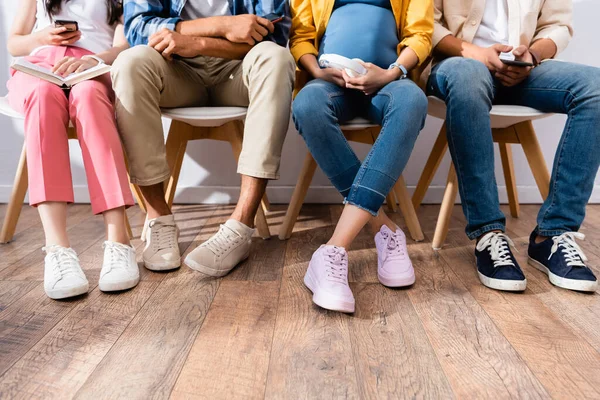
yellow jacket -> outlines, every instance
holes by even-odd
[[[420,65],[429,57],[432,49],[432,37],[434,29],[434,17],[433,0],[391,0],[392,9],[398,29],[400,41],[397,49],[398,55],[404,47],[409,47],[418,55]],[[318,57],[318,45],[324,33],[333,10],[335,0],[291,0],[292,22],[290,38],[290,50],[297,63],[304,54],[313,54]]]

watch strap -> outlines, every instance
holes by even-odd
[[[401,71],[402,75],[398,78],[400,79],[404,79],[407,77],[408,73],[407,69],[402,65],[397,63],[393,63],[387,68],[390,69],[397,68]]]
[[[95,55],[85,55],[80,58],[85,59],[93,59],[97,61],[99,66],[100,65],[105,64],[104,60],[101,58]]]

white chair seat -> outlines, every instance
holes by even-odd
[[[366,119],[362,118],[354,118],[343,125],[340,127],[344,130],[350,131],[355,130],[360,130],[372,127],[378,126],[379,125],[373,123]]]
[[[5,115],[12,118],[23,119],[24,119],[24,116],[13,109],[10,105],[7,97],[0,97],[0,114]]]
[[[544,118],[552,115],[553,114],[544,113],[533,108],[513,105],[494,105],[490,113],[492,128],[505,128],[524,121],[533,120]],[[428,110],[428,114],[440,119],[445,120],[446,116],[446,106],[444,101],[434,96],[428,96],[429,107]]]
[[[243,107],[186,107],[182,108],[161,109],[163,117],[183,122],[196,127],[218,127],[232,121],[245,119],[247,112],[247,108]]]

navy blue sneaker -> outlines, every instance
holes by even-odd
[[[489,232],[480,239],[476,246],[475,252],[478,274],[481,282],[486,286],[493,289],[507,291],[523,291],[526,289],[527,281],[523,273],[511,251],[509,246],[514,246],[513,242],[504,233],[498,232]]]
[[[596,291],[598,284],[597,279],[591,270],[587,267],[585,263],[587,259],[580,247],[576,244],[575,239],[583,240],[585,235],[575,232],[566,232],[559,236],[549,238],[540,243],[535,244],[536,233],[532,232],[529,242],[528,252],[530,265],[547,274],[551,283],[559,287],[576,291],[592,292]]]

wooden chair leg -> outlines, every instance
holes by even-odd
[[[547,198],[549,192],[550,180],[550,176],[549,171],[531,121],[527,121],[515,125],[516,132],[532,172],[541,195],[544,200]]]
[[[224,128],[225,129],[231,128],[233,132],[229,135],[230,141],[236,162],[238,162],[242,150],[243,140],[243,124],[239,121],[234,121],[231,125]],[[264,239],[269,239],[271,236],[267,220],[265,214],[265,204],[266,194],[265,194],[257,211],[255,218],[255,223],[257,231],[260,237]]]
[[[26,151],[26,146],[24,143],[22,150],[15,177],[13,188],[6,212],[5,217],[0,235],[0,243],[7,243],[12,241],[24,201],[28,186],[28,177]]]
[[[301,171],[291,199],[279,233],[279,240],[287,240],[291,235],[296,221],[310,185],[312,181],[317,165],[310,152],[307,152],[302,169]]]
[[[166,155],[168,164],[171,170],[171,176],[165,183],[165,199],[170,208],[173,203],[185,153],[190,134],[194,127],[179,121],[173,121],[166,142]]]
[[[131,227],[129,220],[129,219],[126,214],[125,218],[125,222],[126,228],[128,235],[129,239],[134,239]]]
[[[137,203],[141,210],[145,213],[147,212],[144,199],[140,189],[138,185],[132,184],[130,184],[131,189],[135,199]]]
[[[400,209],[404,217],[410,234],[414,241],[424,241],[424,236],[416,213],[404,180],[401,175],[395,185],[394,190],[399,203]]]
[[[266,193],[265,193],[261,202],[261,205],[265,214],[271,211],[271,205]]]
[[[447,183],[437,222],[432,243],[433,250],[440,250],[446,238],[448,231],[453,208],[458,191],[458,182],[454,166],[452,163],[450,169],[448,176]]]
[[[519,217],[520,208],[517,189],[511,144],[507,143],[499,143],[500,152],[503,169],[505,180],[511,216],[515,218]]]
[[[389,212],[394,213],[396,213],[398,210],[397,200],[393,190],[392,189],[386,198],[387,207]]]
[[[445,154],[448,147],[446,132],[446,124],[445,122],[439,133],[419,180],[412,198],[412,202],[415,209],[419,208],[431,183],[438,168]]]

